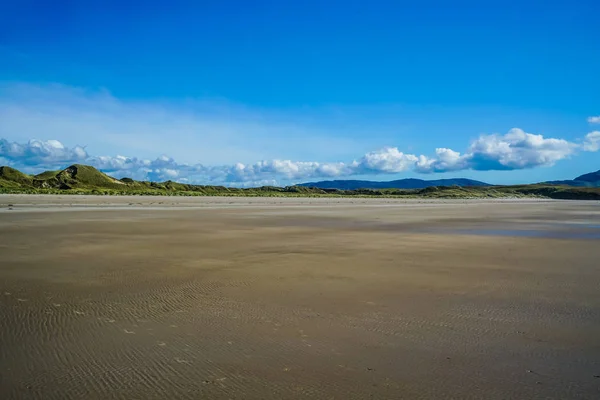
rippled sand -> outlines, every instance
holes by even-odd
[[[274,199],[0,196],[0,399],[198,399],[202,398],[265,399],[321,398],[326,399],[404,398],[411,399],[599,399],[600,391],[600,203],[543,201],[409,201],[350,199]]]

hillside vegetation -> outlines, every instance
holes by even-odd
[[[244,189],[215,186],[183,184],[171,181],[161,182],[137,181],[129,178],[115,179],[90,166],[77,164],[60,171],[48,171],[34,176],[25,174],[11,167],[0,167],[0,193],[63,194],[131,195],[220,196],[295,196],[300,197],[335,196],[390,197],[415,198],[483,198],[528,197],[582,200],[600,200],[600,188],[544,184],[509,186],[435,186],[418,189],[357,189],[351,190],[327,189],[303,186],[274,187],[268,186]]]

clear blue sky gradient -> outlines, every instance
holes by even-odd
[[[513,126],[535,133],[572,140],[591,131],[585,117],[600,114],[600,1],[589,0],[553,1],[433,1],[157,1],[18,1],[0,4],[0,82],[51,83],[94,89],[105,88],[122,101],[148,101],[178,103],[191,99],[217,99],[260,110],[301,113],[331,113],[331,109],[358,110],[355,119],[379,126],[388,120],[390,133],[398,126],[398,134],[374,135],[373,147],[365,137],[357,137],[366,152],[384,144],[429,153],[436,147],[449,147],[461,151],[480,133],[504,133]],[[517,182],[548,178],[564,178],[600,167],[598,153],[588,153],[560,162],[553,168],[504,172],[460,172],[452,174],[506,182]],[[290,158],[311,159],[309,150],[281,155]],[[348,159],[362,155],[348,153]]]

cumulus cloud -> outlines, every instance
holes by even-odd
[[[580,147],[576,144],[563,139],[545,138],[541,135],[527,133],[520,129],[515,128],[503,135],[482,135],[471,144],[465,154],[461,154],[450,149],[440,148],[436,149],[436,157],[432,159],[421,157],[417,163],[416,171],[424,173],[455,171],[468,169],[477,170],[512,170],[554,165],[558,161],[571,156]]]
[[[594,152],[600,150],[600,131],[594,131],[587,134],[584,140],[583,147],[583,151]]]
[[[106,156],[90,157],[87,161],[87,163],[107,173],[116,177],[128,177],[139,180],[159,181],[170,180],[176,180],[180,181],[187,180],[187,175],[192,172],[202,168],[200,165],[194,167],[186,164],[177,163],[174,159],[164,155],[159,157],[154,160],[141,159],[133,157],[127,157],[119,155],[114,157]]]
[[[387,147],[378,151],[370,152],[363,156],[355,166],[356,170],[368,173],[368,172],[383,173],[396,173],[408,170],[413,166],[418,159],[417,156],[410,154],[406,154],[393,147]]]
[[[550,166],[574,153],[578,146],[563,139],[545,138],[541,135],[527,133],[520,129],[516,128],[503,135],[492,135],[482,136],[470,146],[468,156],[470,158],[469,167],[476,170],[500,169],[521,169],[542,166]]]
[[[41,166],[62,164],[69,163],[76,163],[87,159],[88,155],[85,149],[79,145],[72,148],[65,147],[62,143],[57,140],[49,140],[45,141],[37,140],[30,140],[26,143],[22,143],[10,142],[5,139],[0,139],[0,157],[7,160],[30,166]]]
[[[467,168],[466,163],[466,158],[460,154],[460,153],[447,148],[438,148],[435,150],[436,156],[435,158],[431,158],[421,155],[417,161],[415,168],[417,172],[426,173],[455,171]]]
[[[587,118],[588,123],[593,124],[600,124],[600,116],[591,116]]]

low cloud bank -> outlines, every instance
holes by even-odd
[[[318,178],[335,178],[359,175],[381,175],[410,171],[425,174],[467,170],[489,171],[494,170],[514,170],[550,166],[581,151],[594,152],[600,150],[600,131],[589,132],[582,140],[575,142],[554,138],[545,138],[541,135],[527,133],[515,127],[505,134],[482,135],[471,143],[464,153],[445,148],[437,148],[432,157],[405,153],[394,147],[387,147],[368,153],[353,161],[336,163],[277,160],[260,161],[252,164],[241,164],[214,166],[179,163],[170,157],[162,156],[152,160],[123,156],[92,156],[81,146],[69,148],[57,140],[31,140],[26,143],[18,143],[0,139],[0,162],[27,170],[58,169],[74,163],[83,163],[91,165],[115,177],[129,177],[141,180],[175,180],[183,182],[245,186],[275,184],[279,181],[300,181]]]

